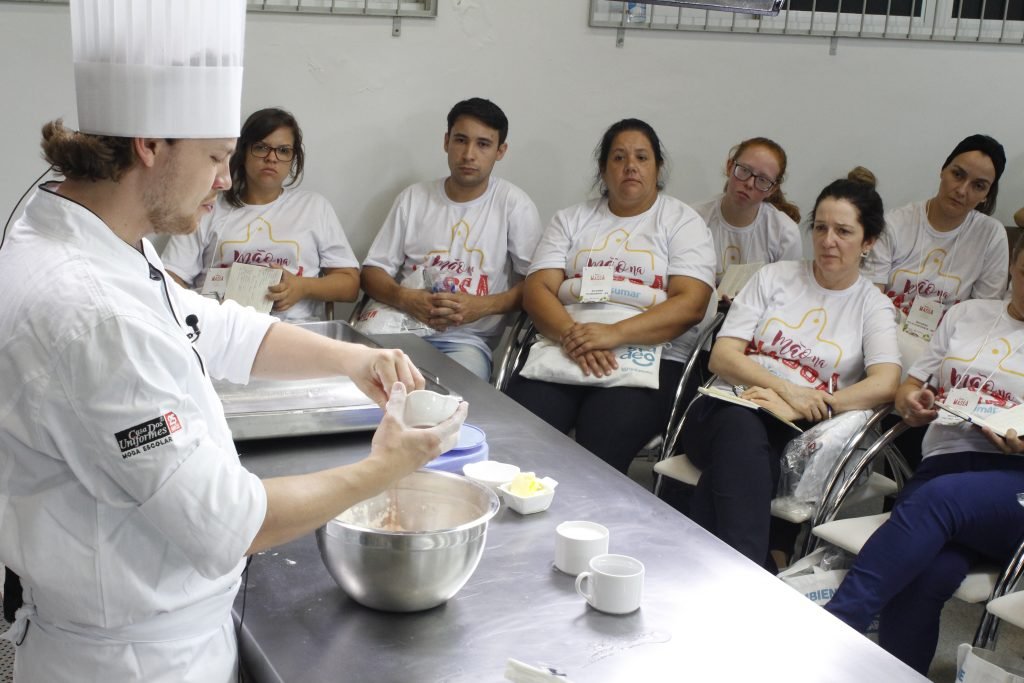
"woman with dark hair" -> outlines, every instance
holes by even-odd
[[[1017,494],[1024,490],[1024,459],[1006,454],[1024,454],[1024,443],[1017,432],[1009,429],[1004,438],[937,409],[937,402],[971,407],[972,415],[989,419],[1024,403],[1024,241],[1016,242],[1012,258],[1010,300],[970,300],[954,305],[942,319],[928,349],[912,367],[896,395],[896,408],[910,426],[927,426],[922,449],[925,457],[898,496],[890,519],[871,536],[826,609],[857,630],[864,631],[879,613],[879,645],[924,675],[936,651],[942,607],[958,588],[972,563],[984,559],[1005,565],[1024,539],[1024,509],[1017,503]]]
[[[274,302],[273,314],[292,322],[322,318],[317,301],[355,301],[359,287],[358,264],[331,204],[318,193],[295,189],[302,179],[304,160],[302,132],[292,113],[272,107],[251,114],[244,124],[230,163],[232,186],[219,197],[213,209],[193,234],[171,237],[161,255],[167,270],[183,286],[202,287],[209,269],[244,263],[279,268],[283,272],[280,283],[269,288],[267,296]]]
[[[764,266],[735,298],[712,351],[710,367],[718,376],[715,386],[765,407],[787,421],[813,423],[844,411],[873,408],[892,400],[900,375],[894,311],[885,297],[858,273],[860,262],[884,230],[882,202],[872,185],[853,179],[839,179],[827,186],[815,200],[811,229],[814,252],[813,261],[786,261]],[[775,569],[769,554],[770,506],[780,475],[779,457],[795,433],[791,427],[766,412],[700,395],[691,407],[681,435],[683,450],[702,473],[691,502],[690,517],[751,560],[770,569]]]
[[[542,372],[537,378],[514,377],[509,386],[508,395],[566,434],[575,428],[576,441],[624,473],[637,452],[665,426],[683,367],[695,343],[695,326],[702,318],[714,284],[713,248],[710,234],[700,217],[687,205],[662,193],[665,158],[659,138],[651,126],[637,119],[624,119],[607,129],[596,152],[600,197],[557,212],[535,252],[524,290],[524,307],[544,339],[531,348],[527,369],[541,346],[554,347],[557,361],[570,372],[559,372],[557,380]],[[626,361],[636,353],[657,367],[654,385],[637,386],[625,380]]]
[[[931,199],[912,203],[889,212],[886,217],[888,228],[865,263],[864,274],[886,293],[903,315],[903,329],[927,341],[945,310],[954,303],[970,299],[1002,298],[1005,293],[1007,278],[1007,243],[1003,224],[990,216],[995,208],[999,180],[1005,168],[1006,158],[1003,148],[994,138],[976,133],[960,141],[941,166],[939,191]]]
[[[743,141],[730,150],[725,169],[727,178],[722,195],[694,207],[708,225],[714,240],[716,255],[716,283],[720,283],[726,269],[732,264],[763,263],[802,259],[802,243],[796,221],[800,219],[799,209],[785,198],[782,188],[787,167],[787,155],[779,144],[768,138],[754,137]]]

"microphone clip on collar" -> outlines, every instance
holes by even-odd
[[[198,317],[194,314],[190,314],[186,316],[185,321],[186,325],[191,328],[191,332],[187,332],[186,334],[189,341],[195,343],[198,339],[200,335],[200,330],[198,326]]]

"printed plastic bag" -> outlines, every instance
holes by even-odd
[[[824,546],[795,562],[777,575],[780,580],[799,592],[819,606],[824,606],[831,600],[847,574],[848,568],[853,564],[853,557],[844,550],[829,546]],[[878,618],[875,617],[865,633],[873,634],[878,632]]]
[[[1024,683],[1024,659],[1008,654],[971,646],[967,643],[959,645],[957,655],[958,671],[955,681],[959,683]]]
[[[816,604],[823,606],[832,598],[846,574],[849,563],[849,556],[836,548],[822,547],[792,564],[777,575],[779,579],[802,594]]]
[[[355,330],[364,334],[389,334],[410,333],[421,337],[432,336],[437,331],[400,310],[375,300],[371,300],[360,314],[353,326]],[[417,269],[401,282],[401,286],[416,289],[424,289],[424,277],[422,269]]]
[[[619,368],[606,377],[585,376],[578,364],[565,353],[559,344],[539,335],[532,346],[520,375],[525,378],[565,384],[611,387],[624,386],[657,389],[659,385],[659,373],[662,345],[624,345],[613,350]],[[607,306],[603,305],[573,304],[565,307],[576,322],[594,322],[611,324],[637,314],[639,310],[617,305]]]
[[[789,442],[781,458],[781,474],[776,498],[773,502],[773,510],[777,512],[787,511],[789,516],[806,518],[812,514],[815,506],[820,502],[826,482],[834,465],[852,437],[863,428],[872,413],[869,409],[845,412],[815,425]]]

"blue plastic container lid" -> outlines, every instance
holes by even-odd
[[[476,448],[486,442],[486,436],[483,430],[475,426],[467,424],[463,424],[461,428],[456,446],[440,456],[443,457],[452,455]]]
[[[488,448],[483,430],[475,426],[464,424],[460,430],[458,442],[456,446],[430,462],[425,466],[430,469],[452,472],[461,474],[463,465],[470,463],[488,459]]]

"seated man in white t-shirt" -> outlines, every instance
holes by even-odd
[[[448,114],[444,144],[450,172],[449,177],[414,184],[400,193],[363,263],[361,285],[370,297],[406,313],[435,331],[425,339],[484,380],[490,379],[491,352],[503,330],[505,314],[520,310],[522,282],[543,229],[536,206],[523,190],[502,179],[490,176],[494,165],[507,151],[508,120],[499,107],[485,99],[473,98],[457,103]],[[415,273],[415,287],[400,284]]]

